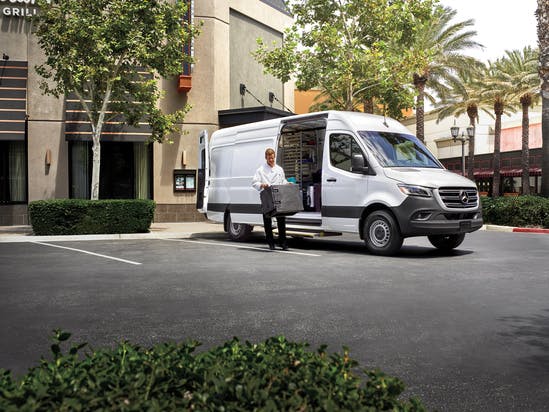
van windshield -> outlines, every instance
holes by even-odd
[[[367,131],[359,131],[359,134],[368,148],[378,161],[382,167],[411,167],[434,168],[443,168],[437,160],[428,150],[419,139],[412,135],[396,133]]]

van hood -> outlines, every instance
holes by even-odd
[[[462,176],[444,169],[420,168],[404,168],[402,167],[396,168],[387,167],[382,169],[387,177],[402,183],[427,187],[432,188],[437,188],[449,186],[458,187],[476,187],[474,182]]]

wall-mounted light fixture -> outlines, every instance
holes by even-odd
[[[45,164],[46,166],[50,166],[52,162],[52,157],[51,150],[49,149],[47,149],[45,153]]]
[[[181,164],[182,168],[185,168],[187,163],[187,161],[186,150],[183,150],[181,156]]]

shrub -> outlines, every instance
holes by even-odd
[[[417,398],[406,401],[397,400],[405,387],[398,378],[390,377],[377,370],[356,371],[358,363],[349,357],[348,350],[344,348],[343,354],[328,355],[324,345],[315,352],[307,351],[308,344],[288,342],[284,337],[271,338],[260,344],[242,343],[235,338],[206,352],[194,353],[200,343],[191,341],[182,344],[165,343],[146,349],[124,342],[113,349],[102,349],[83,355],[79,352],[85,345],[73,345],[67,354],[62,354],[60,344],[69,338],[70,334],[56,330],[52,347],[53,361],[42,360],[18,381],[14,381],[9,372],[0,370],[0,410],[156,410],[160,411],[181,410],[216,411],[342,410],[359,411],[425,411],[423,406]]]
[[[536,227],[549,228],[549,198],[534,196],[518,196],[514,197],[500,197],[496,198],[484,197],[481,198],[483,210],[483,216],[485,223],[512,226],[521,226],[525,227],[530,226]]]
[[[154,201],[142,199],[112,200],[55,199],[50,200],[42,200],[30,202],[29,207],[29,217],[35,235],[57,235],[90,234],[135,233],[147,232],[152,221],[156,205]]]

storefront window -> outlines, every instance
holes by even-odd
[[[99,199],[126,199],[137,198],[148,199],[152,198],[151,159],[150,155],[152,147],[143,142],[101,142],[100,186],[99,193]],[[90,199],[92,164],[92,143],[73,141],[71,145],[71,198],[77,198]]]
[[[0,141],[0,203],[25,203],[27,200],[27,178],[26,155],[25,141]]]

